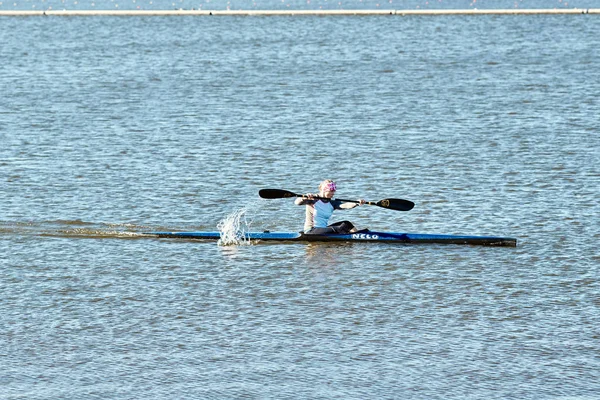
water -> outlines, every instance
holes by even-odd
[[[595,43],[600,20],[591,16],[447,16],[443,17],[201,18],[1,18],[0,41],[0,255],[0,398],[304,398],[517,399],[598,398],[600,371],[598,254],[599,122],[600,62]],[[453,233],[516,236],[519,248],[366,244],[272,244],[241,246],[147,238],[140,233],[153,230],[216,230],[219,222],[243,208],[253,230],[302,230],[304,211],[290,200],[260,200],[256,192],[265,186],[308,193],[324,178],[337,179],[340,197],[373,200],[394,197],[415,201],[416,207],[408,213],[367,206],[333,215],[371,229],[431,233]]]
[[[198,10],[291,10],[372,9],[470,9],[539,9],[598,8],[597,0],[387,0],[383,1],[377,0],[255,0],[174,0],[168,1],[146,0],[14,0],[0,3],[0,10],[82,10],[137,10],[175,10],[180,9],[189,10],[193,9]]]

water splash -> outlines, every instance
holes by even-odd
[[[220,233],[220,238],[217,244],[221,246],[240,245],[248,245],[252,242],[246,237],[246,233],[249,231],[252,221],[247,218],[248,208],[244,207],[235,211],[227,216],[216,225]]]

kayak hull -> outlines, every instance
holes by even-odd
[[[293,232],[267,232],[247,232],[240,237],[245,240],[295,242],[371,242],[418,244],[457,244],[512,247],[516,247],[518,239],[509,237],[432,234],[407,233],[391,232],[361,231],[348,234],[333,234],[311,235]],[[221,236],[220,232],[148,232],[147,234],[163,238],[172,238],[206,240],[219,240]]]

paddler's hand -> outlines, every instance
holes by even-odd
[[[306,200],[314,200],[315,195],[314,195],[310,193],[306,193],[308,194],[303,194],[302,197],[300,197],[296,198],[295,203],[297,205],[304,205]]]
[[[351,209],[365,204],[367,202],[363,199],[359,199],[355,201],[357,202],[348,203],[344,203],[344,206],[343,204],[342,208],[347,209]]]

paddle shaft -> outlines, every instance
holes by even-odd
[[[313,199],[322,200],[334,200],[344,202],[354,203],[359,204],[360,202],[361,201],[355,200],[342,199],[336,198],[336,199],[317,196],[312,196]],[[371,202],[365,201],[364,205],[365,204],[372,205],[377,205],[376,202]],[[299,197],[307,199],[309,198],[309,196],[303,195],[296,195],[296,197]]]
[[[401,211],[409,211],[414,207],[414,203],[410,201],[401,199],[384,199],[377,202],[373,202],[369,201],[364,203],[366,204]],[[270,199],[283,198],[298,197],[308,199],[310,196],[294,193],[286,190],[276,189],[263,189],[259,191],[259,196],[263,198]],[[360,204],[360,200],[334,199],[338,201],[354,203]],[[311,196],[312,199],[323,200],[335,200],[318,196]]]

